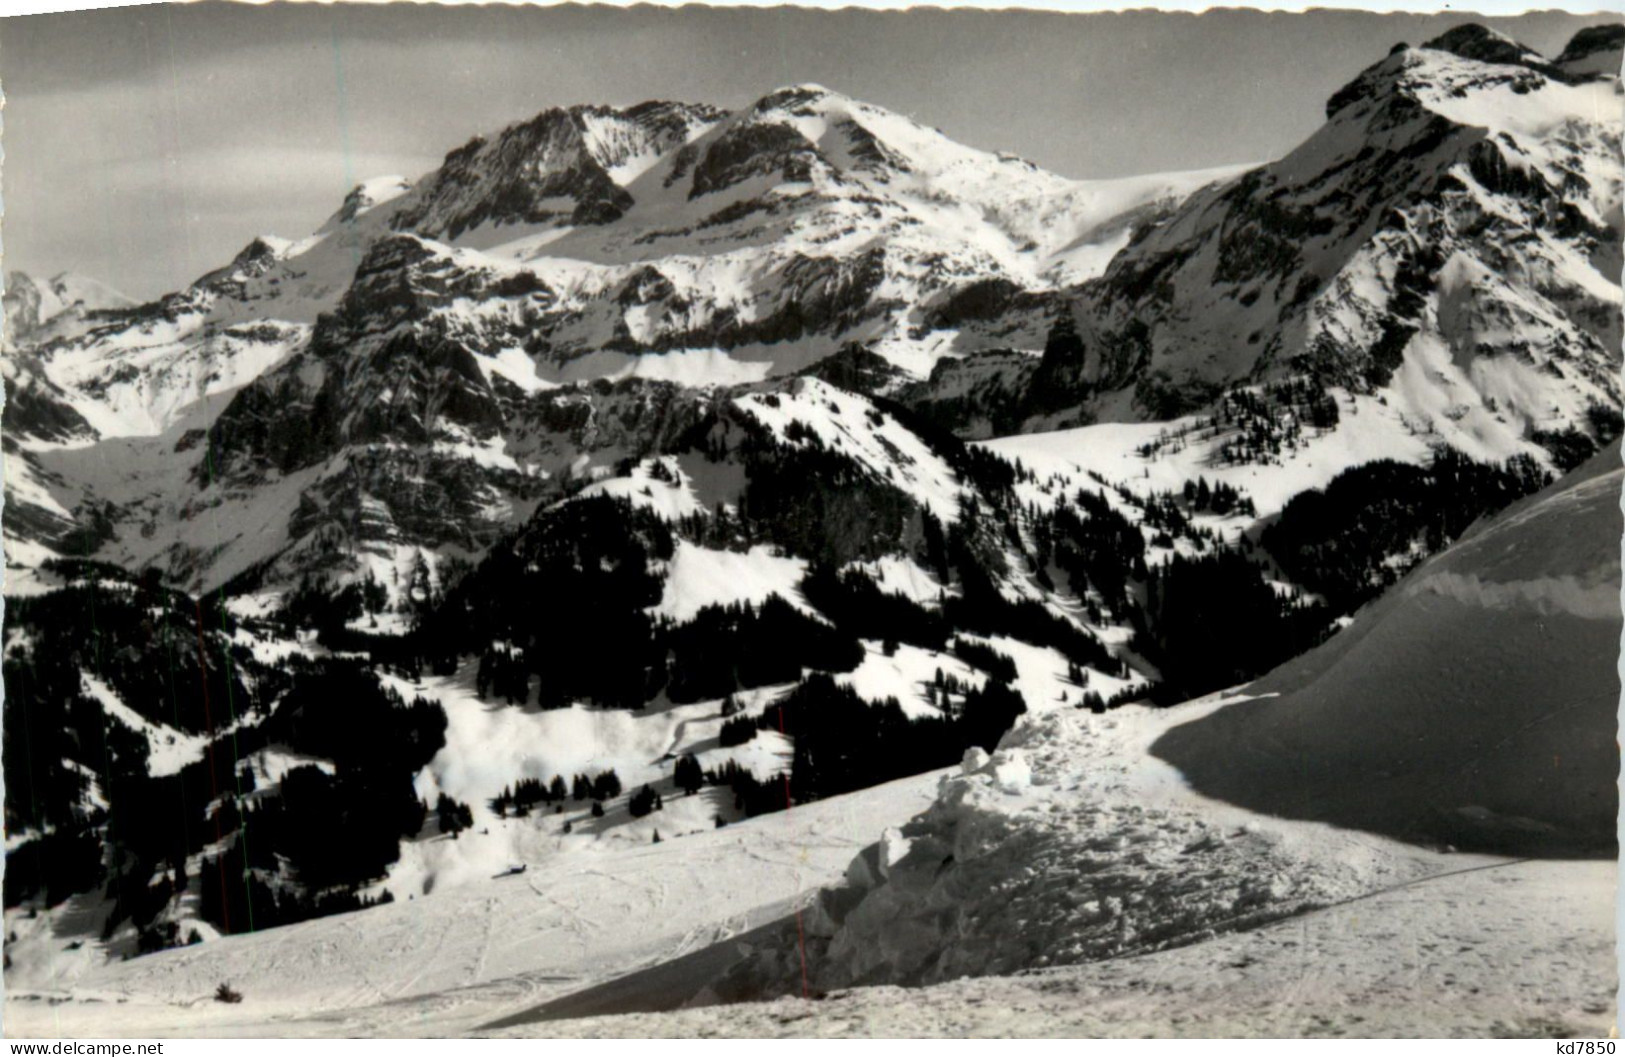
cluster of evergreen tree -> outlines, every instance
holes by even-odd
[[[944,714],[951,716],[957,714],[960,708],[956,698],[962,699],[968,690],[968,684],[951,673],[946,673],[939,666],[932,681],[926,687],[926,696],[929,703]]]
[[[75,893],[103,888],[112,907],[102,926],[108,937],[127,922],[137,933],[137,950],[154,950],[183,940],[162,915],[184,897],[195,896],[206,919],[231,932],[361,905],[357,890],[379,878],[398,855],[399,840],[421,830],[425,808],[413,790],[412,778],[443,744],[445,717],[437,704],[404,701],[355,660],[287,658],[270,668],[234,642],[237,624],[212,596],[196,600],[161,587],[155,578],[79,563],[64,563],[63,589],[8,605],[8,622],[22,632],[5,658],[6,816],[11,832],[46,831],[9,853],[4,897],[8,906],[38,899],[50,906]],[[92,679],[146,719],[188,733],[211,735],[200,757],[170,774],[151,776],[145,737],[109,713],[89,689]],[[248,757],[274,744],[333,764],[331,769],[295,767],[273,788],[258,788]],[[185,863],[211,845],[221,849],[191,878]],[[104,812],[86,796],[92,780],[113,809]]]
[[[800,677],[803,668],[838,672],[854,670],[861,662],[865,653],[854,635],[807,614],[775,594],[758,605],[744,604],[704,606],[689,623],[662,627],[658,637],[664,658],[661,670],[668,699],[678,704],[723,697],[737,690],[790,682]]]
[[[1236,387],[1220,395],[1212,412],[1175,429],[1165,430],[1154,440],[1137,449],[1143,459],[1183,451],[1191,443],[1223,437],[1217,457],[1227,465],[1255,465],[1280,464],[1282,454],[1293,451],[1305,444],[1305,429],[1324,431],[1337,427],[1341,414],[1336,400],[1324,381],[1309,375],[1298,375],[1255,388]]]
[[[590,777],[584,773],[575,775],[571,784],[571,795],[574,800],[579,801],[591,800],[598,803],[612,799],[622,793],[622,784],[616,772],[611,768]]]
[[[1256,516],[1256,508],[1252,500],[1235,487],[1222,481],[1216,481],[1210,486],[1204,477],[1199,476],[1195,482],[1187,480],[1183,489],[1183,496],[1192,512],[1206,512],[1221,516],[1227,516],[1234,513],[1249,517]]]
[[[276,877],[263,869],[251,867],[243,848],[235,843],[218,856],[204,860],[198,880],[200,916],[228,933],[252,932],[392,902],[393,898],[387,890],[375,898],[350,890],[314,891]]]
[[[281,599],[275,620],[289,630],[311,628],[320,631],[335,631],[365,615],[375,615],[383,611],[388,603],[388,591],[369,571],[363,580],[350,582],[335,588],[325,576],[306,576]]]
[[[196,600],[162,587],[154,575],[136,576],[100,563],[56,560],[47,566],[64,584],[48,594],[7,600],[7,626],[12,635],[4,660],[5,823],[10,834],[39,833],[9,852],[4,896],[8,906],[39,897],[51,905],[73,893],[95,889],[109,877],[129,898],[112,897],[129,909],[143,904],[137,894],[158,870],[200,848],[210,827],[202,812],[223,776],[209,772],[210,762],[225,759],[225,788],[230,788],[230,738],[210,742],[205,758],[161,779],[149,776],[147,738],[107,712],[98,696],[106,690],[148,720],[188,733],[207,734],[257,714],[287,683],[286,673],[258,666],[251,653],[232,642],[236,622],[211,598]],[[89,796],[92,781],[113,811],[105,811]]]
[[[769,708],[757,719],[761,729],[782,730],[795,741],[789,784],[792,798],[799,803],[848,792],[956,762],[972,744],[991,749],[1026,708],[1019,693],[990,677],[982,689],[967,688],[957,717],[909,719],[895,698],[872,704],[824,674],[814,674]]]
[[[1590,435],[1572,426],[1557,430],[1532,430],[1529,438],[1547,451],[1556,467],[1563,473],[1582,464],[1596,452],[1597,447]]]
[[[563,707],[578,701],[634,709],[663,691],[672,702],[690,702],[798,678],[803,668],[846,672],[861,663],[863,652],[855,635],[816,618],[774,595],[759,604],[712,605],[680,625],[646,613],[659,602],[663,587],[657,563],[669,560],[676,546],[670,528],[649,512],[609,497],[588,497],[544,512],[511,539],[494,547],[486,561],[449,594],[446,605],[385,657],[393,666],[423,664],[446,674],[455,668],[459,655],[481,657],[477,689],[515,703],[526,699],[531,675],[539,676],[538,702],[542,708]],[[604,664],[605,651],[613,649],[615,663]]]
[[[1034,599],[1009,600],[981,567],[962,563],[960,581],[961,593],[943,599],[943,612],[948,623],[958,630],[985,636],[1003,635],[1035,645],[1051,647],[1071,661],[1105,671],[1119,671],[1122,665],[1097,638]]]
[[[918,516],[918,505],[894,484],[882,480],[843,453],[829,449],[817,434],[794,419],[783,440],[747,414],[734,414],[725,421],[731,440],[729,447],[708,449],[715,458],[725,456],[741,464],[747,479],[736,506],[749,539],[773,543],[796,555],[837,566],[895,551],[904,545]]]
[[[640,790],[629,798],[628,805],[629,814],[635,818],[644,817],[654,811],[663,810],[663,800],[658,792],[646,783]]]
[[[438,703],[419,697],[409,702],[363,667],[341,659],[315,663],[295,674],[291,685],[260,729],[265,738],[311,756],[331,760],[339,770],[413,775],[427,763],[444,744],[446,716]]]
[[[503,792],[491,800],[490,806],[501,817],[506,817],[511,813],[518,817],[524,817],[536,806],[549,803],[560,804],[569,799],[570,793],[562,776],[555,775],[549,783],[544,783],[538,778],[524,778],[504,788]]]
[[[469,806],[442,793],[438,796],[435,811],[440,833],[454,835],[473,826],[472,810]]]
[[[730,759],[722,767],[704,772],[705,781],[713,786],[726,787],[733,795],[733,806],[748,818],[783,810],[790,806],[789,795],[789,774],[779,774],[766,781],[757,778],[752,770]]]
[[[837,572],[832,566],[820,563],[810,567],[799,586],[803,597],[836,625],[858,638],[907,643],[929,650],[942,650],[951,632],[940,611],[926,608],[908,597],[882,590],[872,577],[856,567]]]
[[[1016,664],[1011,657],[987,645],[963,638],[956,638],[953,644],[952,653],[969,665],[982,671],[1002,682],[1013,683],[1017,677]],[[938,668],[938,684],[943,683],[943,672]]]
[[[1084,691],[1076,707],[1087,709],[1093,713],[1100,714],[1112,709],[1147,696],[1143,689],[1128,687],[1110,695],[1103,695],[1094,691]]]
[[[1134,649],[1158,667],[1162,677],[1154,698],[1171,704],[1251,679],[1318,642],[1329,621],[1323,609],[1278,592],[1264,580],[1264,569],[1239,551],[1226,549],[1193,558],[1177,556],[1151,569],[1146,586],[1146,603],[1137,620]]]
[[[1619,409],[1607,405],[1593,404],[1586,409],[1586,429],[1570,426],[1560,430],[1533,430],[1530,439],[1547,450],[1559,472],[1566,472],[1577,467],[1619,436],[1625,429],[1625,419]]]
[[[673,779],[675,784],[687,794],[692,795],[702,788],[705,782],[704,772],[696,757],[691,754],[680,755],[674,764]]]
[[[1145,578],[1145,539],[1140,529],[1113,506],[1102,493],[1081,487],[1069,502],[1058,502],[1048,516],[1033,515],[1030,522],[1035,557],[1040,568],[1052,564],[1066,575],[1071,591],[1086,601],[1090,622],[1100,624],[1107,616],[1125,620],[1131,607],[1130,582]]]
[[[562,707],[578,700],[614,707],[638,708],[658,687],[651,687],[653,665],[658,658],[653,620],[646,611],[659,603],[663,586],[656,563],[671,559],[675,544],[670,528],[652,513],[621,500],[596,495],[540,511],[528,524],[491,548],[483,562],[448,593],[446,600],[404,644],[441,672],[453,671],[460,656],[484,656],[495,643],[507,643],[508,658],[492,661],[488,674],[493,689],[500,675],[499,695],[519,698],[521,685],[532,674],[541,675],[539,702],[542,707]],[[615,649],[618,663],[604,664],[605,650]]]
[[[1321,381],[1308,376],[1298,376],[1267,384],[1256,392],[1245,389],[1231,390],[1219,403],[1213,416],[1216,427],[1238,429],[1241,435],[1221,448],[1220,457],[1230,462],[1242,463],[1275,460],[1283,450],[1297,447],[1301,442],[1304,429],[1328,430],[1340,422],[1340,411],[1334,396]]]
[[[482,701],[489,695],[503,699],[507,704],[526,704],[529,696],[530,667],[526,663],[522,653],[497,644],[489,644],[480,654],[476,676],[476,694]]]
[[[243,802],[242,821],[235,846],[242,849],[249,867],[274,877],[286,867],[290,878],[309,892],[350,891],[383,879],[399,857],[401,840],[419,835],[427,819],[428,810],[413,788],[412,772],[385,771],[373,768],[339,767],[331,774],[319,766],[305,765],[285,773],[275,791]],[[242,922],[216,922],[221,928],[241,928]]]
[[[6,853],[4,880],[4,902],[7,907],[17,906],[36,896],[41,897],[47,907],[57,905],[76,893],[94,889],[102,876],[103,843],[94,829],[50,832],[26,841]]]
[[[137,937],[137,954],[146,954],[186,946],[191,946],[203,942],[202,937],[196,928],[188,929],[183,938],[179,923],[174,921],[165,921],[154,923],[140,930]]]
[[[264,927],[258,920],[269,916],[279,923],[365,905],[357,891],[381,879],[399,857],[400,841],[420,834],[429,812],[415,792],[414,777],[444,745],[445,715],[439,704],[419,698],[409,702],[353,663],[329,660],[298,671],[290,688],[255,734],[304,755],[331,761],[331,770],[314,764],[297,767],[284,774],[275,788],[251,797],[238,795],[236,837],[222,855],[205,861],[203,872],[227,878],[226,892],[216,901],[205,883],[203,916],[225,932]],[[453,832],[473,823],[468,807],[445,798],[436,806],[442,832]]]
[[[1449,448],[1440,448],[1427,468],[1383,459],[1344,471],[1322,489],[1303,492],[1286,504],[1276,521],[1264,530],[1259,540],[1289,579],[1324,597],[1334,616],[1350,612],[1379,594],[1420,561],[1457,538],[1474,521],[1544,487],[1549,477],[1533,460],[1520,455],[1499,466],[1480,463]]]
[[[758,729],[754,719],[747,716],[737,716],[724,721],[719,733],[719,746],[726,748],[746,744],[754,738]]]

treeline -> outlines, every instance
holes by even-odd
[[[673,702],[698,701],[757,686],[795,680],[804,668],[845,671],[861,663],[863,652],[855,636],[807,614],[776,595],[758,604],[711,605],[680,625],[648,614],[661,600],[663,586],[658,563],[670,560],[676,546],[670,527],[647,511],[609,497],[587,497],[543,513],[520,533],[492,550],[485,562],[453,589],[445,605],[415,632],[391,644],[375,643],[379,660],[400,667],[421,666],[449,674],[462,656],[480,657],[476,686],[481,695],[517,703],[528,699],[532,677],[536,677],[536,703],[543,708],[564,707],[576,702],[635,709],[662,692]]]
[[[359,891],[383,879],[399,856],[401,840],[417,836],[425,826],[430,809],[415,793],[414,778],[444,745],[446,718],[439,704],[419,698],[409,701],[353,663],[330,660],[301,668],[269,717],[252,733],[258,744],[282,746],[299,755],[329,761],[329,766],[301,765],[286,772],[275,787],[250,793],[252,771],[246,765],[232,768],[238,792],[226,802],[220,824],[233,839],[220,855],[203,860],[202,874],[226,880],[218,900],[206,881],[200,915],[225,932],[245,931],[365,905]],[[471,823],[464,806],[451,802],[437,804],[438,822],[448,831]]]
[[[507,787],[490,801],[490,806],[501,817],[525,817],[535,807],[546,804],[561,805],[568,800],[601,803],[620,795],[623,787],[620,778],[612,768],[591,776],[579,773],[574,776],[567,789],[564,778],[558,774],[545,783],[539,778],[521,779]]]
[[[982,689],[967,688],[957,717],[908,718],[895,698],[872,704],[826,675],[814,674],[768,708],[757,720],[758,728],[784,732],[795,741],[789,785],[794,802],[805,803],[956,763],[973,744],[991,750],[1026,708],[1019,692],[990,677]]]
[[[1342,412],[1324,380],[1302,374],[1254,388],[1236,387],[1220,395],[1210,412],[1175,429],[1164,430],[1156,439],[1137,448],[1139,456],[1148,459],[1185,450],[1192,443],[1224,437],[1216,453],[1219,460],[1227,465],[1260,465],[1279,464],[1283,457],[1306,444],[1306,430],[1325,431],[1337,427]]]
[[[1618,408],[1593,403],[1586,408],[1586,430],[1571,425],[1561,430],[1533,430],[1530,439],[1547,450],[1559,472],[1566,472],[1577,467],[1619,436],[1625,429],[1625,419]]]
[[[165,916],[183,900],[195,900],[199,914],[226,932],[243,931],[364,904],[361,891],[382,878],[399,855],[399,841],[421,831],[428,808],[414,793],[413,778],[444,744],[445,715],[436,703],[405,700],[353,660],[287,657],[272,668],[232,641],[236,623],[212,598],[195,600],[111,569],[65,567],[66,587],[8,608],[15,639],[5,658],[6,817],[11,833],[48,830],[10,851],[4,888],[7,907],[35,901],[51,906],[73,894],[103,888],[111,907],[101,929],[108,938],[126,924],[136,932],[135,949],[143,952],[187,941]],[[134,712],[183,732],[212,734],[198,758],[161,777],[149,774],[148,742],[86,691],[85,676],[95,677]],[[274,786],[261,788],[249,759],[269,747],[325,763],[294,767]],[[211,846],[195,876],[188,876],[186,864]],[[107,805],[104,811],[89,794],[91,781]]]
[[[1158,668],[1162,678],[1152,695],[1156,701],[1174,703],[1252,679],[1319,642],[1329,622],[1323,607],[1306,603],[1268,584],[1259,565],[1239,551],[1227,549],[1196,557],[1176,556],[1148,571],[1145,606],[1137,616],[1133,648]]]
[[[1333,615],[1349,613],[1381,593],[1426,557],[1459,537],[1472,522],[1546,486],[1550,478],[1533,459],[1519,455],[1500,465],[1482,464],[1449,448],[1440,448],[1426,468],[1384,459],[1343,471],[1323,489],[1304,491],[1286,504],[1277,520],[1263,531],[1259,541],[1291,580],[1324,597]]]

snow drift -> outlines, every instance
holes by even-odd
[[[1617,443],[1562,481],[1477,527],[1358,615],[1350,628],[1252,685],[1255,697],[1171,730],[1153,744],[1153,753],[1173,764],[1202,792],[1265,813],[1372,830],[1403,839],[1524,855],[1614,854],[1619,754],[1615,738],[1620,682],[1615,665],[1620,639],[1620,447]]]

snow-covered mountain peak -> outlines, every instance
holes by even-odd
[[[1617,92],[1618,54],[1621,43],[1620,27],[1596,27],[1601,32],[1577,34],[1557,62],[1503,35],[1475,23],[1461,26],[1416,48],[1400,45],[1331,97],[1326,107],[1329,119],[1357,103],[1365,104],[1360,113],[1379,107],[1405,107],[1414,102],[1460,123],[1496,127],[1500,113],[1530,110],[1528,99],[1508,98],[1555,92],[1561,101],[1545,98],[1547,108],[1587,112],[1586,101],[1594,102],[1588,111],[1599,116],[1619,107],[1609,96]],[[1565,91],[1584,93],[1586,99],[1576,104]]]
[[[358,184],[349,192],[340,208],[317,231],[318,235],[329,233],[346,224],[351,224],[374,209],[391,203],[410,190],[413,182],[410,178],[399,175],[384,175],[365,180]]]
[[[135,305],[134,301],[100,281],[68,271],[61,272],[43,281],[22,271],[14,270],[6,275],[4,298],[7,342],[13,345],[30,343],[45,337],[55,321],[57,330],[72,320],[80,319],[87,313],[127,308]]]
[[[621,218],[634,202],[624,186],[714,122],[720,113],[709,106],[653,101],[622,110],[600,106],[555,107],[506,128],[493,137],[477,136],[447,155],[441,168],[423,180],[393,215],[395,228],[451,240],[481,226],[572,226],[609,224]]]
[[[976,410],[947,382],[937,388],[955,405],[952,421],[970,421],[991,408],[1010,430],[1009,391],[1024,389],[1025,429],[1110,418],[1167,418],[1204,405],[1227,387],[1298,375],[1361,392],[1392,389],[1384,399],[1407,408],[1408,429],[1481,457],[1540,452],[1619,401],[1620,101],[1617,77],[1569,75],[1522,47],[1464,26],[1422,48],[1398,46],[1330,99],[1327,123],[1282,159],[1189,195],[1170,216],[1122,243],[1099,279],[1085,282],[1072,296],[1080,335],[1046,350],[1043,365],[998,368],[1012,382],[974,381]],[[989,329],[1033,318],[1031,301],[990,299]],[[1597,33],[1575,51],[1603,48],[1611,36]]]

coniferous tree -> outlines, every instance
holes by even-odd
[[[692,754],[685,754],[678,758],[674,767],[673,777],[676,785],[691,796],[704,785],[704,773],[698,761]]]
[[[640,818],[649,814],[654,808],[657,795],[651,787],[647,784],[631,797],[628,803],[628,810],[632,817]]]

